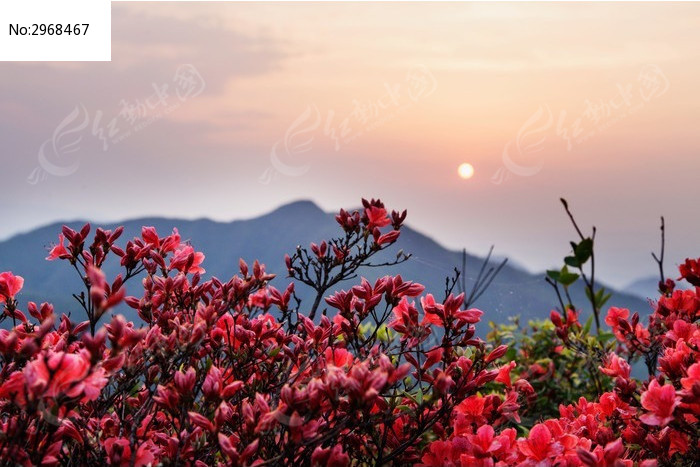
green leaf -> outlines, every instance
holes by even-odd
[[[591,314],[587,320],[583,328],[583,332],[586,334],[589,334],[590,330],[593,320],[593,315]]]
[[[574,251],[575,256],[581,264],[585,263],[591,256],[593,252],[593,241],[591,237],[583,239],[575,248]]]
[[[565,287],[567,287],[574,283],[580,276],[578,274],[569,272],[568,267],[564,265],[559,273],[559,282]]]
[[[547,270],[546,272],[547,276],[556,282],[559,282],[560,274],[561,273],[557,270]]]
[[[572,267],[576,268],[580,268],[581,264],[578,259],[574,256],[566,256],[564,259],[565,264]]]
[[[374,330],[374,323],[367,323],[359,325],[359,329],[360,333],[364,336],[368,336],[371,335]]]
[[[385,343],[390,342],[393,338],[393,332],[384,324],[382,324],[378,330],[377,333],[377,337],[378,337],[380,341]]]
[[[603,332],[598,335],[598,339],[600,343],[604,344],[606,343],[615,337],[613,333],[607,332]]]
[[[595,299],[596,297],[596,304],[598,308],[602,308],[603,305],[610,299],[611,295],[610,293],[605,294],[606,290],[602,287],[596,294]]]

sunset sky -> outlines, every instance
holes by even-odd
[[[700,92],[700,4],[422,3],[348,4],[114,3],[112,9],[112,63],[0,63],[0,140],[3,146],[0,173],[0,238],[53,221],[80,218],[107,221],[149,215],[228,220],[254,216],[296,199],[311,199],[327,210],[356,206],[361,196],[383,198],[390,207],[409,209],[408,224],[450,247],[482,253],[495,243],[497,252],[535,271],[557,264],[574,235],[558,200],[565,196],[583,225],[597,224],[601,276],[616,286],[655,272],[649,252],[658,248],[658,218],[667,216],[669,268],[686,256],[700,255],[698,210],[700,162]],[[460,179],[457,169],[462,162],[473,165],[474,176]]]

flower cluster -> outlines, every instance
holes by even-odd
[[[486,342],[475,336],[474,324],[484,315],[448,287],[441,299],[425,291],[423,286],[398,276],[355,280],[356,285],[340,289],[364,267],[396,264],[409,257],[399,255],[394,263],[376,263],[376,254],[397,242],[406,213],[388,212],[380,200],[363,201],[362,209],[337,215],[342,235],[300,248],[285,260],[292,283],[280,291],[263,264],[239,262],[238,274],[227,280],[203,277],[204,255],[182,241],[177,231],[163,237],[150,226],[120,248],[117,244],[123,229],[113,231],[64,228],[47,259],[65,261],[81,278],[85,290],[74,293],[87,319],[77,323],[63,313],[57,317],[51,304],[26,303],[26,314],[17,299],[24,280],[8,272],[0,274],[0,303],[10,328],[0,330],[0,463],[17,465],[333,465],[423,464],[428,465],[649,465],[698,454],[697,417],[700,413],[700,359],[698,355],[698,291],[676,292],[660,300],[648,332],[630,332],[623,322],[630,314],[613,310],[608,316],[627,354],[610,353],[599,370],[615,381],[614,389],[590,401],[584,398],[560,407],[559,417],[524,426],[519,412],[532,402],[536,390],[508,357],[509,346]],[[660,375],[643,383],[632,380],[626,356],[658,347]],[[551,315],[560,339],[581,328],[575,312],[566,317]],[[310,308],[303,308],[294,291],[299,284],[311,287],[317,298]],[[134,308],[141,321],[131,323],[112,311],[118,306]],[[112,279],[104,276],[106,261],[118,262],[123,272]]]
[[[463,415],[457,410],[453,413],[452,428],[448,435],[429,445],[422,459],[425,465],[493,466],[498,465],[624,466],[691,465],[700,455],[700,327],[700,288],[679,291],[670,286],[656,304],[647,326],[642,325],[638,314],[625,309],[610,307],[605,321],[611,328],[618,341],[617,351],[612,351],[601,359],[598,371],[612,381],[612,389],[603,391],[593,400],[583,398],[559,405],[559,416],[536,422],[525,436],[518,437],[511,427],[495,432],[489,419],[472,420],[471,426],[465,430],[462,425]],[[566,320],[557,312],[550,313],[556,336],[562,340],[554,352],[559,354],[575,341],[581,341],[581,328],[574,311],[568,310]],[[648,366],[653,361],[651,374],[645,382],[631,378],[631,364],[640,356]],[[680,268],[682,279],[691,279],[694,273],[689,261]],[[553,370],[547,376],[556,383],[562,375]],[[470,404],[479,411],[483,402]],[[532,383],[540,388],[539,380]]]

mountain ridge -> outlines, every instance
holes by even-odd
[[[283,262],[284,254],[294,251],[297,245],[306,245],[339,235],[341,231],[334,219],[334,213],[327,213],[312,201],[302,200],[286,204],[257,217],[224,221],[201,218],[191,220],[174,217],[148,216],[114,222],[92,224],[109,230],[123,224],[125,231],[117,243],[122,246],[127,240],[139,235],[142,225],[153,225],[162,236],[177,227],[183,239],[191,241],[195,248],[206,255],[203,266],[207,271],[206,277],[215,276],[225,279],[236,273],[239,256],[248,261],[257,259],[266,264],[268,271],[279,276],[272,282],[278,289],[286,286],[286,268]],[[45,262],[49,246],[56,241],[63,222],[54,222],[0,241],[0,271],[9,270],[25,278],[25,288],[19,297],[21,308],[28,301],[52,301],[59,312],[65,311],[82,314],[68,292],[80,292],[81,284],[76,274],[59,261]],[[508,316],[519,315],[524,319],[545,318],[557,304],[556,297],[544,280],[544,273],[532,273],[507,264],[489,289],[476,305],[487,313],[485,321],[505,322]],[[438,296],[444,294],[445,280],[461,262],[461,252],[447,249],[429,236],[407,225],[394,248],[381,253],[380,259],[392,259],[399,249],[412,254],[411,260],[387,270],[383,268],[360,271],[370,280],[388,274],[400,274],[407,280],[412,280],[426,285],[426,291]],[[609,305],[625,306],[645,314],[650,311],[648,303],[633,295],[615,291]],[[467,268],[468,288],[483,260],[478,255],[467,253]],[[583,289],[575,288],[572,292],[574,302],[578,305],[586,304]],[[127,283],[127,294],[138,295],[137,282]],[[115,275],[120,271],[114,264],[104,267],[108,277]],[[298,289],[303,301],[302,306],[309,301],[309,293],[299,284]],[[128,319],[136,319],[131,310],[122,306],[118,311],[127,314]],[[78,229],[85,221],[75,220],[66,224]],[[341,288],[350,288],[354,283],[339,284]]]

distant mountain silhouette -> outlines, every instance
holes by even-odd
[[[658,288],[659,276],[650,276],[648,277],[640,278],[635,280],[623,288],[622,291],[631,295],[635,295],[644,300],[653,299],[658,299],[659,294]],[[675,283],[677,289],[689,289],[693,287],[685,281],[679,281]],[[675,279],[677,276],[671,278]]]
[[[283,259],[285,253],[292,253],[297,246],[337,236],[340,230],[332,215],[323,211],[311,201],[298,201],[281,207],[265,215],[253,219],[219,222],[206,219],[189,220],[153,217],[134,219],[112,224],[93,224],[93,229],[98,226],[110,229],[122,224],[126,229],[117,244],[124,245],[128,239],[139,235],[142,225],[155,226],[160,235],[168,234],[176,226],[184,240],[190,240],[197,250],[204,252],[206,275],[227,279],[237,272],[238,259],[242,257],[249,262],[257,259],[266,264],[268,271],[279,275],[272,284],[283,289],[288,281]],[[49,246],[57,240],[62,224],[57,223],[17,235],[0,243],[0,271],[10,270],[25,278],[25,287],[19,297],[21,308],[26,310],[26,301],[49,301],[55,304],[57,313],[71,312],[74,320],[84,320],[81,310],[70,294],[82,290],[75,271],[64,261],[49,262],[45,260]],[[551,287],[545,283],[543,274],[532,274],[520,268],[506,265],[489,289],[475,305],[485,311],[484,321],[505,322],[509,316],[520,315],[523,320],[546,317],[557,302]],[[409,227],[405,227],[397,244],[382,255],[387,259],[394,258],[399,248],[413,255],[410,260],[389,270],[375,269],[361,271],[370,280],[388,274],[401,274],[405,279],[420,282],[433,294],[440,297],[444,294],[445,280],[461,262],[461,252],[447,250],[427,236]],[[639,296],[615,291],[608,305],[625,306],[644,315],[650,312],[649,304]],[[467,277],[472,282],[482,262],[481,258],[470,254],[467,258]],[[584,290],[577,288],[572,291],[573,301],[581,306],[586,303]],[[133,280],[127,283],[127,295],[140,295],[140,282]],[[308,307],[311,300],[309,292],[302,283],[296,289]],[[117,310],[133,320],[138,319],[131,309],[124,306]],[[112,264],[104,269],[108,277],[113,276],[120,270]],[[84,221],[67,222],[71,228],[79,228]],[[341,285],[348,289],[355,281]],[[463,240],[468,247],[469,239]]]

